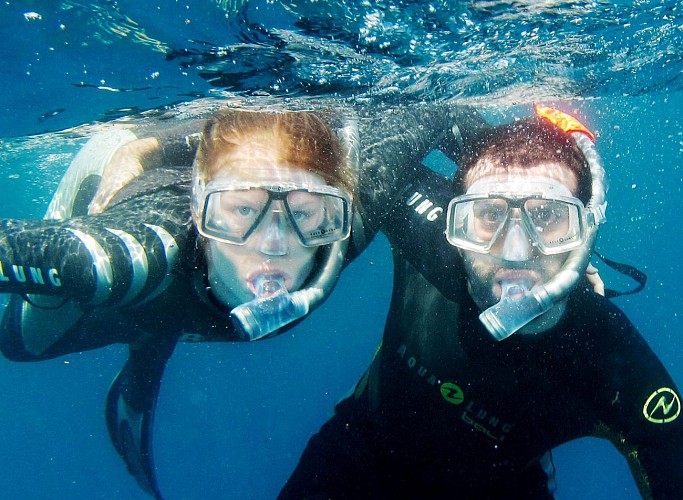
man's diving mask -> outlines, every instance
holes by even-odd
[[[347,238],[350,234],[351,220],[351,198],[343,190],[329,186],[316,186],[292,183],[260,184],[232,182],[222,179],[208,182],[202,194],[203,200],[201,213],[197,226],[199,232],[202,236],[227,243],[240,245],[245,244],[251,235],[265,223],[273,224],[273,216],[281,223],[286,219],[302,245],[309,247],[324,245]]]
[[[522,181],[504,182],[505,192],[501,192],[502,183],[485,178],[474,183],[465,195],[452,199],[448,207],[446,236],[450,244],[463,249],[497,256],[495,249],[499,247],[502,254],[506,253],[503,248],[509,233],[520,227],[524,228],[528,241],[545,255],[564,253],[579,247],[586,242],[587,213],[583,203],[572,195],[562,183],[544,178],[527,178]]]

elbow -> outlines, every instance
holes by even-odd
[[[4,357],[11,361],[38,361],[40,358],[26,349],[23,340],[21,318],[21,299],[17,296],[12,296],[5,309],[0,326],[0,351]]]

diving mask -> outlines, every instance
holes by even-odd
[[[491,253],[499,240],[506,243],[508,234],[523,228],[531,244],[545,255],[563,253],[577,248],[585,242],[587,223],[587,214],[583,203],[572,195],[565,185],[550,178],[540,177],[526,177],[522,180],[508,182],[504,176],[489,176],[474,182],[465,195],[452,199],[448,206],[446,235],[449,243],[463,249],[486,254]],[[504,185],[505,191],[500,191]]]
[[[302,245],[309,247],[324,245],[347,238],[350,234],[351,220],[351,197],[340,189],[325,185],[317,186],[293,183],[248,183],[219,179],[208,183],[203,190],[200,217],[197,225],[199,233],[203,236],[226,243],[243,245],[271,213],[279,212],[281,217],[285,217],[295,232]]]

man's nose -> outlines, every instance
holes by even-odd
[[[258,249],[261,253],[272,256],[282,256],[287,254],[289,250],[287,241],[290,230],[286,221],[286,215],[283,211],[284,207],[278,207],[268,214],[263,222],[265,226],[258,232],[261,232]]]
[[[519,220],[512,220],[505,236],[502,252],[502,259],[514,262],[525,261],[530,259],[532,250],[532,245],[526,232]]]

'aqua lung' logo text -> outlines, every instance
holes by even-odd
[[[420,193],[416,192],[405,202],[409,206],[414,206],[415,211],[419,214],[422,215],[426,213],[427,220],[434,221],[443,213],[443,208],[438,206],[434,206],[434,203]]]
[[[433,373],[430,373],[425,366],[418,362],[417,358],[413,356],[407,356],[407,346],[404,344],[402,344],[397,351],[400,357],[406,361],[407,367],[424,380],[428,383],[433,386],[440,382]]]
[[[681,409],[681,404],[680,399],[676,393],[671,389],[667,387],[662,387],[651,394],[643,406],[643,414],[646,419],[651,422],[661,424],[667,423],[673,421],[679,416]]]
[[[57,287],[61,287],[61,281],[57,269],[53,268],[45,270],[35,267],[16,265],[8,265],[6,270],[4,263],[0,262],[0,282],[31,283],[39,285],[50,285]]]

